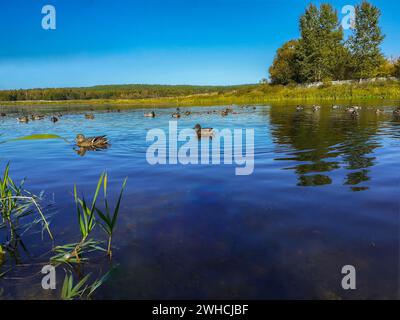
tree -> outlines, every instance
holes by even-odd
[[[398,78],[400,78],[400,58],[398,58],[394,65],[394,76]]]
[[[294,82],[299,82],[299,69],[297,59],[297,54],[298,40],[292,40],[285,43],[282,47],[278,49],[272,65],[269,69],[271,84],[281,84],[285,85]]]
[[[322,4],[319,9],[311,3],[300,20],[301,39],[299,40],[298,53],[301,80],[307,82],[311,82],[327,80],[335,80],[344,76],[343,66],[339,66],[347,55],[343,42],[343,31],[339,23],[337,13],[330,4]]]
[[[384,38],[384,37],[379,26],[379,20],[381,13],[379,9],[364,0],[361,4],[356,6],[355,11],[355,28],[353,34],[349,39],[349,45],[352,55],[352,67],[354,71],[354,78],[363,79],[374,77],[377,75],[379,68],[384,62],[384,58],[381,52],[380,46]]]

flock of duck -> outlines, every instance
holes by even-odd
[[[344,107],[337,105],[333,105],[332,108],[334,110],[344,109],[347,113],[354,117],[358,117],[362,108],[359,106]],[[393,112],[393,116],[398,117],[400,117],[400,107],[397,107]],[[313,105],[312,107],[312,111],[315,112],[319,111],[322,107],[318,105]],[[296,110],[298,112],[305,110],[305,106],[297,105]],[[376,109],[375,112],[377,114],[381,114],[385,113],[385,111],[381,109]]]
[[[108,146],[109,142],[106,136],[85,137],[83,134],[77,134],[75,141],[77,146],[81,148],[94,149],[101,148],[105,148]],[[239,114],[233,107],[224,108],[223,110],[209,110],[200,112],[196,112],[200,114],[219,114],[223,117],[227,116],[230,114]],[[197,125],[193,128],[199,138],[204,137],[212,137],[213,133],[213,128],[202,128],[200,124],[195,124]],[[337,105],[330,107],[334,110],[344,109],[349,114],[353,117],[358,117],[361,107],[358,106],[344,107]],[[44,115],[34,114],[30,116],[22,116],[17,118],[18,122],[23,123],[27,123],[30,121],[37,121],[46,119]],[[193,113],[189,110],[182,112],[179,107],[171,115],[172,118],[180,119],[183,116],[189,116]],[[50,122],[57,123],[62,116],[62,114],[50,116]],[[400,118],[400,107],[397,107],[393,112],[393,114],[396,118]],[[84,115],[85,119],[92,120],[96,117],[91,112]],[[144,114],[145,117],[154,118],[156,117],[156,113],[153,111]],[[317,112],[322,108],[318,105],[313,105],[311,108],[313,112]],[[242,109],[251,109],[256,110],[257,107],[253,106],[238,106]],[[296,111],[301,112],[307,108],[297,104]],[[377,108],[375,112],[377,114],[385,113],[385,111]],[[5,117],[6,113],[0,113],[0,117]],[[113,112],[110,108],[106,112]],[[114,112],[120,112],[119,109]]]
[[[231,107],[228,107],[222,110],[209,110],[201,112],[197,112],[197,114],[209,114],[207,115],[215,114],[219,114],[224,117],[229,115],[230,114],[237,114],[239,113],[233,109],[235,108]],[[178,119],[182,117],[183,116],[189,116],[193,114],[191,111],[186,111],[182,113],[179,107],[177,108],[175,113],[174,111],[171,115],[172,118],[176,118]],[[145,117],[153,118],[156,117],[156,113],[153,111],[144,114]],[[250,108],[254,110],[258,108],[254,106],[238,106],[243,109],[246,108]]]

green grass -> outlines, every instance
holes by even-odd
[[[373,99],[380,100],[391,100],[400,98],[400,82],[396,81],[386,81],[381,82],[358,84],[333,85],[327,84],[317,88],[308,88],[300,86],[274,86],[265,84],[261,85],[241,86],[228,90],[222,90],[198,94],[171,96],[151,98],[133,99],[103,99],[81,100],[37,101],[14,101],[0,102],[1,106],[87,106],[95,108],[117,107],[128,107],[126,108],[185,106],[201,106],[235,104],[257,104],[275,102],[296,102],[300,101],[311,102],[354,100],[369,100]]]

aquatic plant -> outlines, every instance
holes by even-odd
[[[107,172],[104,176],[104,183],[103,187],[104,195],[105,208],[105,212],[101,211],[100,209],[96,208],[95,209],[101,221],[101,226],[102,228],[108,236],[108,241],[107,252],[111,259],[112,253],[111,246],[112,238],[117,221],[118,216],[123,192],[126,186],[127,178],[123,182],[117,203],[111,215],[110,206],[107,199],[107,187],[108,179]]]
[[[64,280],[61,292],[61,299],[64,300],[87,299],[90,299],[96,290],[107,281],[110,275],[112,270],[110,270],[104,275],[100,278],[96,280],[91,284],[87,284],[87,283],[91,276],[91,274],[86,275],[85,277],[81,279],[78,283],[74,285],[74,279],[72,273],[67,273]]]
[[[0,177],[0,209],[2,224],[0,224],[0,228],[7,226],[9,229],[11,234],[11,238],[14,238],[19,224],[18,223],[20,219],[29,215],[33,212],[30,208],[34,207],[39,215],[41,223],[51,239],[53,240],[53,236],[50,230],[49,224],[39,205],[37,196],[30,193],[23,188],[24,182],[23,179],[18,186],[9,175],[10,164],[7,164],[2,177]]]

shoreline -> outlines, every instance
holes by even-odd
[[[69,107],[74,107],[105,108],[110,107],[143,108],[188,106],[205,106],[235,104],[242,105],[248,104],[252,105],[259,104],[311,104],[315,103],[324,104],[330,104],[349,103],[356,102],[360,104],[372,102],[382,102],[387,101],[397,103],[400,101],[400,83],[397,81],[391,82],[368,84],[336,85],[327,85],[317,88],[306,88],[302,87],[261,85],[255,88],[249,89],[240,89],[223,93],[217,92],[180,96],[171,96],[152,98],[121,99],[117,98],[109,99],[95,99],[41,100],[0,101],[0,109],[14,107],[56,107],[60,106]]]

